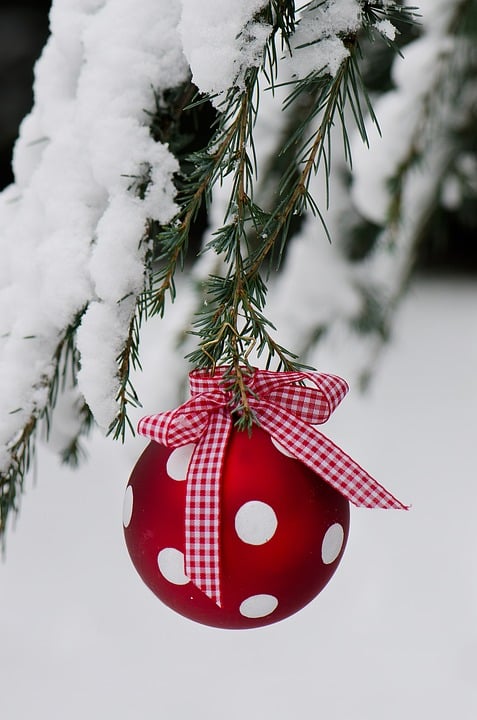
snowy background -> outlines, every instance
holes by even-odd
[[[140,438],[123,447],[97,435],[91,440],[89,461],[76,473],[61,467],[47,450],[39,455],[36,486],[30,480],[15,531],[10,534],[6,561],[0,567],[0,708],[4,720],[63,720],[147,718],[214,720],[315,720],[396,720],[420,718],[474,720],[477,715],[477,551],[475,460],[477,332],[474,319],[477,302],[476,281],[429,279],[415,280],[399,313],[394,338],[381,361],[369,393],[363,398],[353,390],[324,429],[401,499],[414,505],[409,513],[352,509],[350,540],[343,561],[327,589],[302,612],[281,623],[253,631],[222,631],[195,625],[166,609],[139,580],[130,562],[122,539],[121,508],[128,474],[144,443]]]

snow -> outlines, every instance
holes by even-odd
[[[148,218],[166,222],[175,214],[173,176],[178,164],[167,148],[150,137],[146,112],[155,109],[154,89],[176,86],[186,78],[188,70],[178,37],[180,3],[167,0],[141,2],[141,13],[127,0],[77,0],[69,3],[55,0],[51,14],[51,35],[35,70],[35,106],[23,123],[14,154],[15,183],[0,196],[0,240],[3,249],[0,276],[0,447],[5,446],[40,405],[30,389],[43,385],[52,372],[51,358],[64,329],[89,302],[78,346],[82,353],[81,390],[99,422],[107,427],[116,413],[116,356],[127,330],[134,304],[117,303],[128,295],[133,296],[142,289],[144,246],[139,246]],[[145,199],[137,198],[130,187],[152,167]],[[107,336],[111,341],[108,346],[102,340]]]
[[[290,78],[302,79],[314,73],[330,74],[334,76],[349,53],[342,38],[358,29],[360,25],[361,13],[361,4],[356,0],[341,0],[337,3],[333,0],[322,2],[311,3],[303,9],[297,27],[290,44],[292,52],[286,59],[284,67]]]
[[[381,20],[376,23],[376,27],[379,32],[385,37],[389,40],[394,41],[396,38],[397,31],[394,25],[388,20]]]
[[[287,621],[258,630],[229,632],[202,627],[177,616],[160,603],[139,580],[127,556],[121,529],[123,495],[129,473],[144,444],[140,438],[123,447],[96,434],[90,444],[90,461],[76,473],[61,467],[47,451],[40,454],[35,487],[30,480],[16,529],[9,537],[6,561],[0,566],[2,715],[9,720],[109,718],[156,717],[181,720],[192,715],[200,720],[316,719],[317,715],[336,720],[400,720],[404,717],[473,720],[477,712],[476,666],[477,634],[477,533],[474,519],[476,498],[474,465],[477,340],[474,321],[477,293],[474,280],[422,280],[413,284],[399,314],[395,336],[378,369],[370,393],[362,398],[354,388],[323,430],[399,496],[413,504],[409,513],[352,509],[350,540],[340,567],[331,582],[312,604]],[[158,367],[151,337],[149,377]]]
[[[238,3],[233,0],[204,0],[198,15],[196,0],[182,0],[182,10],[180,30],[184,51],[191,68],[193,80],[201,92],[215,95],[213,101],[217,108],[221,105],[228,89],[232,87],[243,88],[246,69],[262,64],[265,45],[271,31],[271,25],[254,19],[267,3],[262,0],[248,0]],[[309,3],[297,13],[297,28],[290,41],[290,51],[285,52],[280,60],[279,78],[281,82],[305,78],[312,73],[321,72],[335,75],[348,53],[342,39],[346,34],[356,31],[360,24],[361,6],[358,0],[327,0],[319,3]]]
[[[218,105],[223,101],[225,92],[232,86],[244,88],[244,75],[248,67],[261,65],[266,40],[271,31],[271,26],[253,19],[267,3],[263,0],[243,0],[239,3],[221,0],[201,0],[199,14],[196,0],[182,0],[182,9],[180,31],[185,54],[191,67],[193,81],[203,93],[217,94],[214,102]]]

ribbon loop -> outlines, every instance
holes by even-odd
[[[143,417],[138,424],[138,433],[158,442],[167,447],[176,447],[191,442],[196,442],[207,429],[211,415],[224,406],[224,398],[221,394],[208,392],[194,397],[179,407],[173,410],[149,416]]]
[[[264,392],[268,399],[276,404],[286,408],[294,415],[301,418],[309,424],[320,424],[326,422],[348,391],[348,385],[343,379],[337,376],[311,372],[292,372],[274,373],[270,371],[257,371],[253,386],[260,398]],[[307,382],[312,383],[313,387],[303,385]],[[282,377],[269,377],[274,375]]]
[[[221,600],[220,575],[220,487],[225,451],[232,425],[231,393],[227,391],[224,380],[226,368],[218,368],[213,376],[203,369],[190,373],[191,399],[175,410],[145,417],[139,421],[138,432],[166,446],[176,447],[189,443],[196,443],[187,474],[185,525],[185,543],[186,573],[192,582],[219,605]],[[248,377],[249,403],[260,426],[282,444],[295,457],[301,461],[354,504],[358,506],[403,509],[407,508],[374,479],[339,447],[311,425],[325,423],[349,390],[347,383],[338,376],[313,372],[279,372],[256,370]]]

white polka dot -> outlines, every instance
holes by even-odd
[[[296,459],[294,455],[278,441],[273,437],[271,435],[271,440],[276,449],[285,456],[291,458]]]
[[[196,446],[192,443],[177,448],[172,452],[168,459],[166,467],[169,477],[174,480],[181,481],[186,479],[188,467],[194,450]]]
[[[177,585],[184,585],[189,582],[189,578],[185,575],[184,566],[184,556],[182,552],[174,548],[165,548],[158,553],[157,561],[159,569],[164,578],[170,582]]]
[[[250,618],[258,618],[266,616],[272,613],[278,605],[278,601],[275,596],[266,594],[261,594],[248,597],[242,602],[239,609],[241,614],[245,617]]]
[[[260,501],[250,501],[241,506],[235,517],[235,528],[238,536],[244,542],[253,545],[260,545],[269,541],[273,536],[276,530],[278,522],[276,514],[270,505]]]
[[[123,504],[123,525],[126,529],[128,527],[132,517],[133,507],[133,492],[132,488],[129,484],[126,489]]]
[[[338,522],[329,527],[324,536],[322,543],[322,549],[321,551],[323,563],[330,564],[337,558],[340,553],[344,539],[344,529]]]

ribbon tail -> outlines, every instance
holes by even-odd
[[[207,432],[202,435],[192,457],[187,477],[185,527],[185,571],[191,582],[217,604],[221,607],[220,560],[220,499],[221,479],[225,450],[232,424],[230,413],[226,410],[222,409],[211,415]]]
[[[324,435],[294,416],[292,427],[289,421],[289,415],[276,405],[265,406],[261,404],[259,415],[260,424],[292,454],[355,505],[359,507],[393,509],[409,509],[382,486],[345,452]]]

